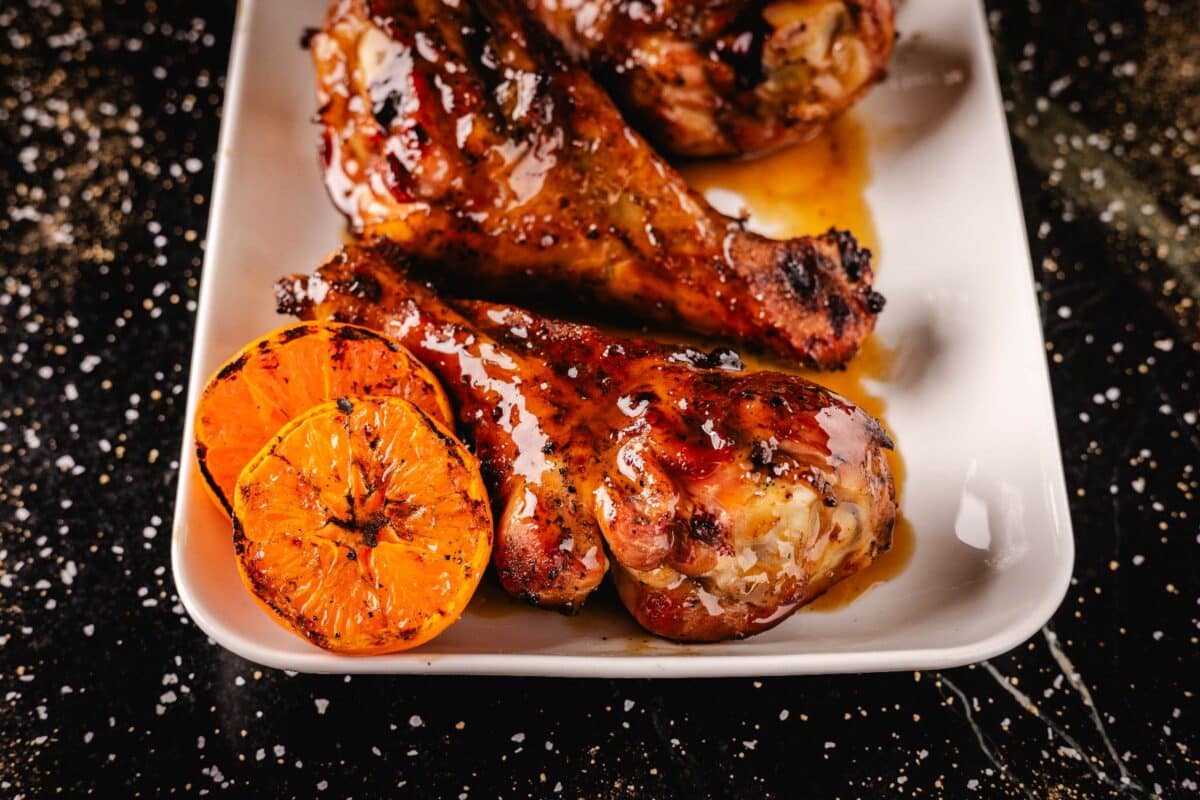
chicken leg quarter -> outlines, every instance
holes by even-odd
[[[870,256],[849,233],[833,231],[818,237],[775,241],[747,231],[742,222],[717,213],[624,121],[610,99],[537,23],[498,0],[337,0],[311,46],[318,76],[324,176],[331,197],[359,234],[392,239],[423,262],[439,264],[435,278],[451,278],[495,297],[568,295],[586,305],[603,304],[625,314],[628,325],[657,321],[732,340],[819,368],[843,366],[871,331],[884,299],[873,290]]]
[[[461,430],[481,460],[497,512],[495,563],[504,589],[538,604],[575,611],[601,580],[611,562],[620,598],[644,628],[677,640],[708,641],[745,636],[766,630],[889,547],[896,511],[894,487],[884,450],[891,444],[878,423],[853,404],[799,377],[769,371],[744,372],[732,351],[705,353],[646,340],[613,338],[594,328],[549,320],[512,306],[465,300],[443,302],[426,286],[411,279],[397,249],[345,248],[314,274],[284,278],[276,285],[280,310],[307,318],[328,318],[377,328],[407,346],[440,377],[455,404]]]

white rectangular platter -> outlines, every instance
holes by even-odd
[[[902,33],[888,79],[855,114],[868,134],[872,179],[866,191],[883,257],[878,288],[889,298],[876,335],[895,355],[889,379],[869,387],[887,403],[887,423],[896,436],[909,472],[901,507],[916,534],[913,556],[903,571],[839,610],[798,614],[768,633],[740,642],[687,647],[647,636],[614,604],[596,603],[574,619],[530,608],[510,608],[492,592],[474,601],[462,620],[441,637],[414,651],[389,656],[345,657],[325,652],[280,627],[255,605],[236,574],[229,524],[205,497],[193,455],[191,416],[206,377],[241,345],[285,321],[274,312],[271,285],[280,274],[311,270],[342,241],[344,225],[325,196],[317,166],[312,67],[298,43],[303,27],[320,24],[326,0],[242,0],[234,42],[198,313],[173,538],[173,568],[179,595],[194,621],[217,642],[253,662],[301,671],[351,673],[436,673],[618,677],[750,676],[938,668],[981,660],[1016,646],[1042,626],[1062,600],[1071,574],[1074,548],[1034,287],[1006,127],[981,4],[956,0],[910,0],[902,5],[897,26]]]

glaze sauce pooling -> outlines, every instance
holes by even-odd
[[[773,238],[792,238],[832,227],[852,231],[861,245],[878,255],[876,231],[863,193],[870,178],[866,130],[852,115],[840,119],[810,140],[758,159],[726,162],[707,161],[688,164],[680,170],[688,183],[724,212],[736,215],[744,210],[752,216],[751,227]]]

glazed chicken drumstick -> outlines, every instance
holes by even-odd
[[[739,221],[718,214],[624,122],[610,99],[582,69],[572,66],[541,26],[497,0],[337,0],[311,46],[318,74],[325,177],[331,198],[360,234],[390,239],[424,262],[437,263],[444,277],[467,278],[473,291],[496,296],[566,294],[626,311],[636,325],[651,320],[673,323],[699,333],[734,339],[814,367],[837,367],[848,361],[871,330],[884,299],[873,290],[870,257],[848,233],[832,231],[820,237],[775,241],[748,232]]]
[[[523,0],[529,9],[564,46],[573,59],[589,67],[595,77],[611,92],[636,126],[664,151],[687,157],[729,156],[768,150],[808,138],[859,100],[882,76],[894,42],[892,0],[614,0]]]
[[[601,580],[611,559],[620,598],[646,629],[677,640],[707,641],[746,636],[765,630],[889,547],[896,510],[893,484],[884,450],[891,444],[877,422],[847,401],[798,377],[772,372],[745,372],[730,350],[708,354],[646,340],[613,338],[592,327],[547,320],[515,307],[470,300],[442,301],[426,286],[407,277],[402,255],[393,248],[345,248],[314,274],[283,278],[276,287],[280,311],[308,318],[328,318],[377,328],[407,346],[437,374],[454,400],[461,430],[479,455],[497,512],[495,563],[503,588],[536,604],[575,611]]]

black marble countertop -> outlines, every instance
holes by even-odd
[[[940,672],[711,682],[327,677],[289,674],[249,664],[205,639],[181,609],[169,569],[169,540],[190,346],[234,3],[173,0],[0,0],[0,797],[138,797],[212,794],[315,797],[874,797],[886,795],[1009,797],[1198,796],[1200,776],[1200,576],[1198,316],[1200,289],[1200,5],[1193,2],[989,2],[990,20],[1005,95],[1037,276],[1078,552],[1070,593],[1047,627],[1013,652],[971,667]]]

